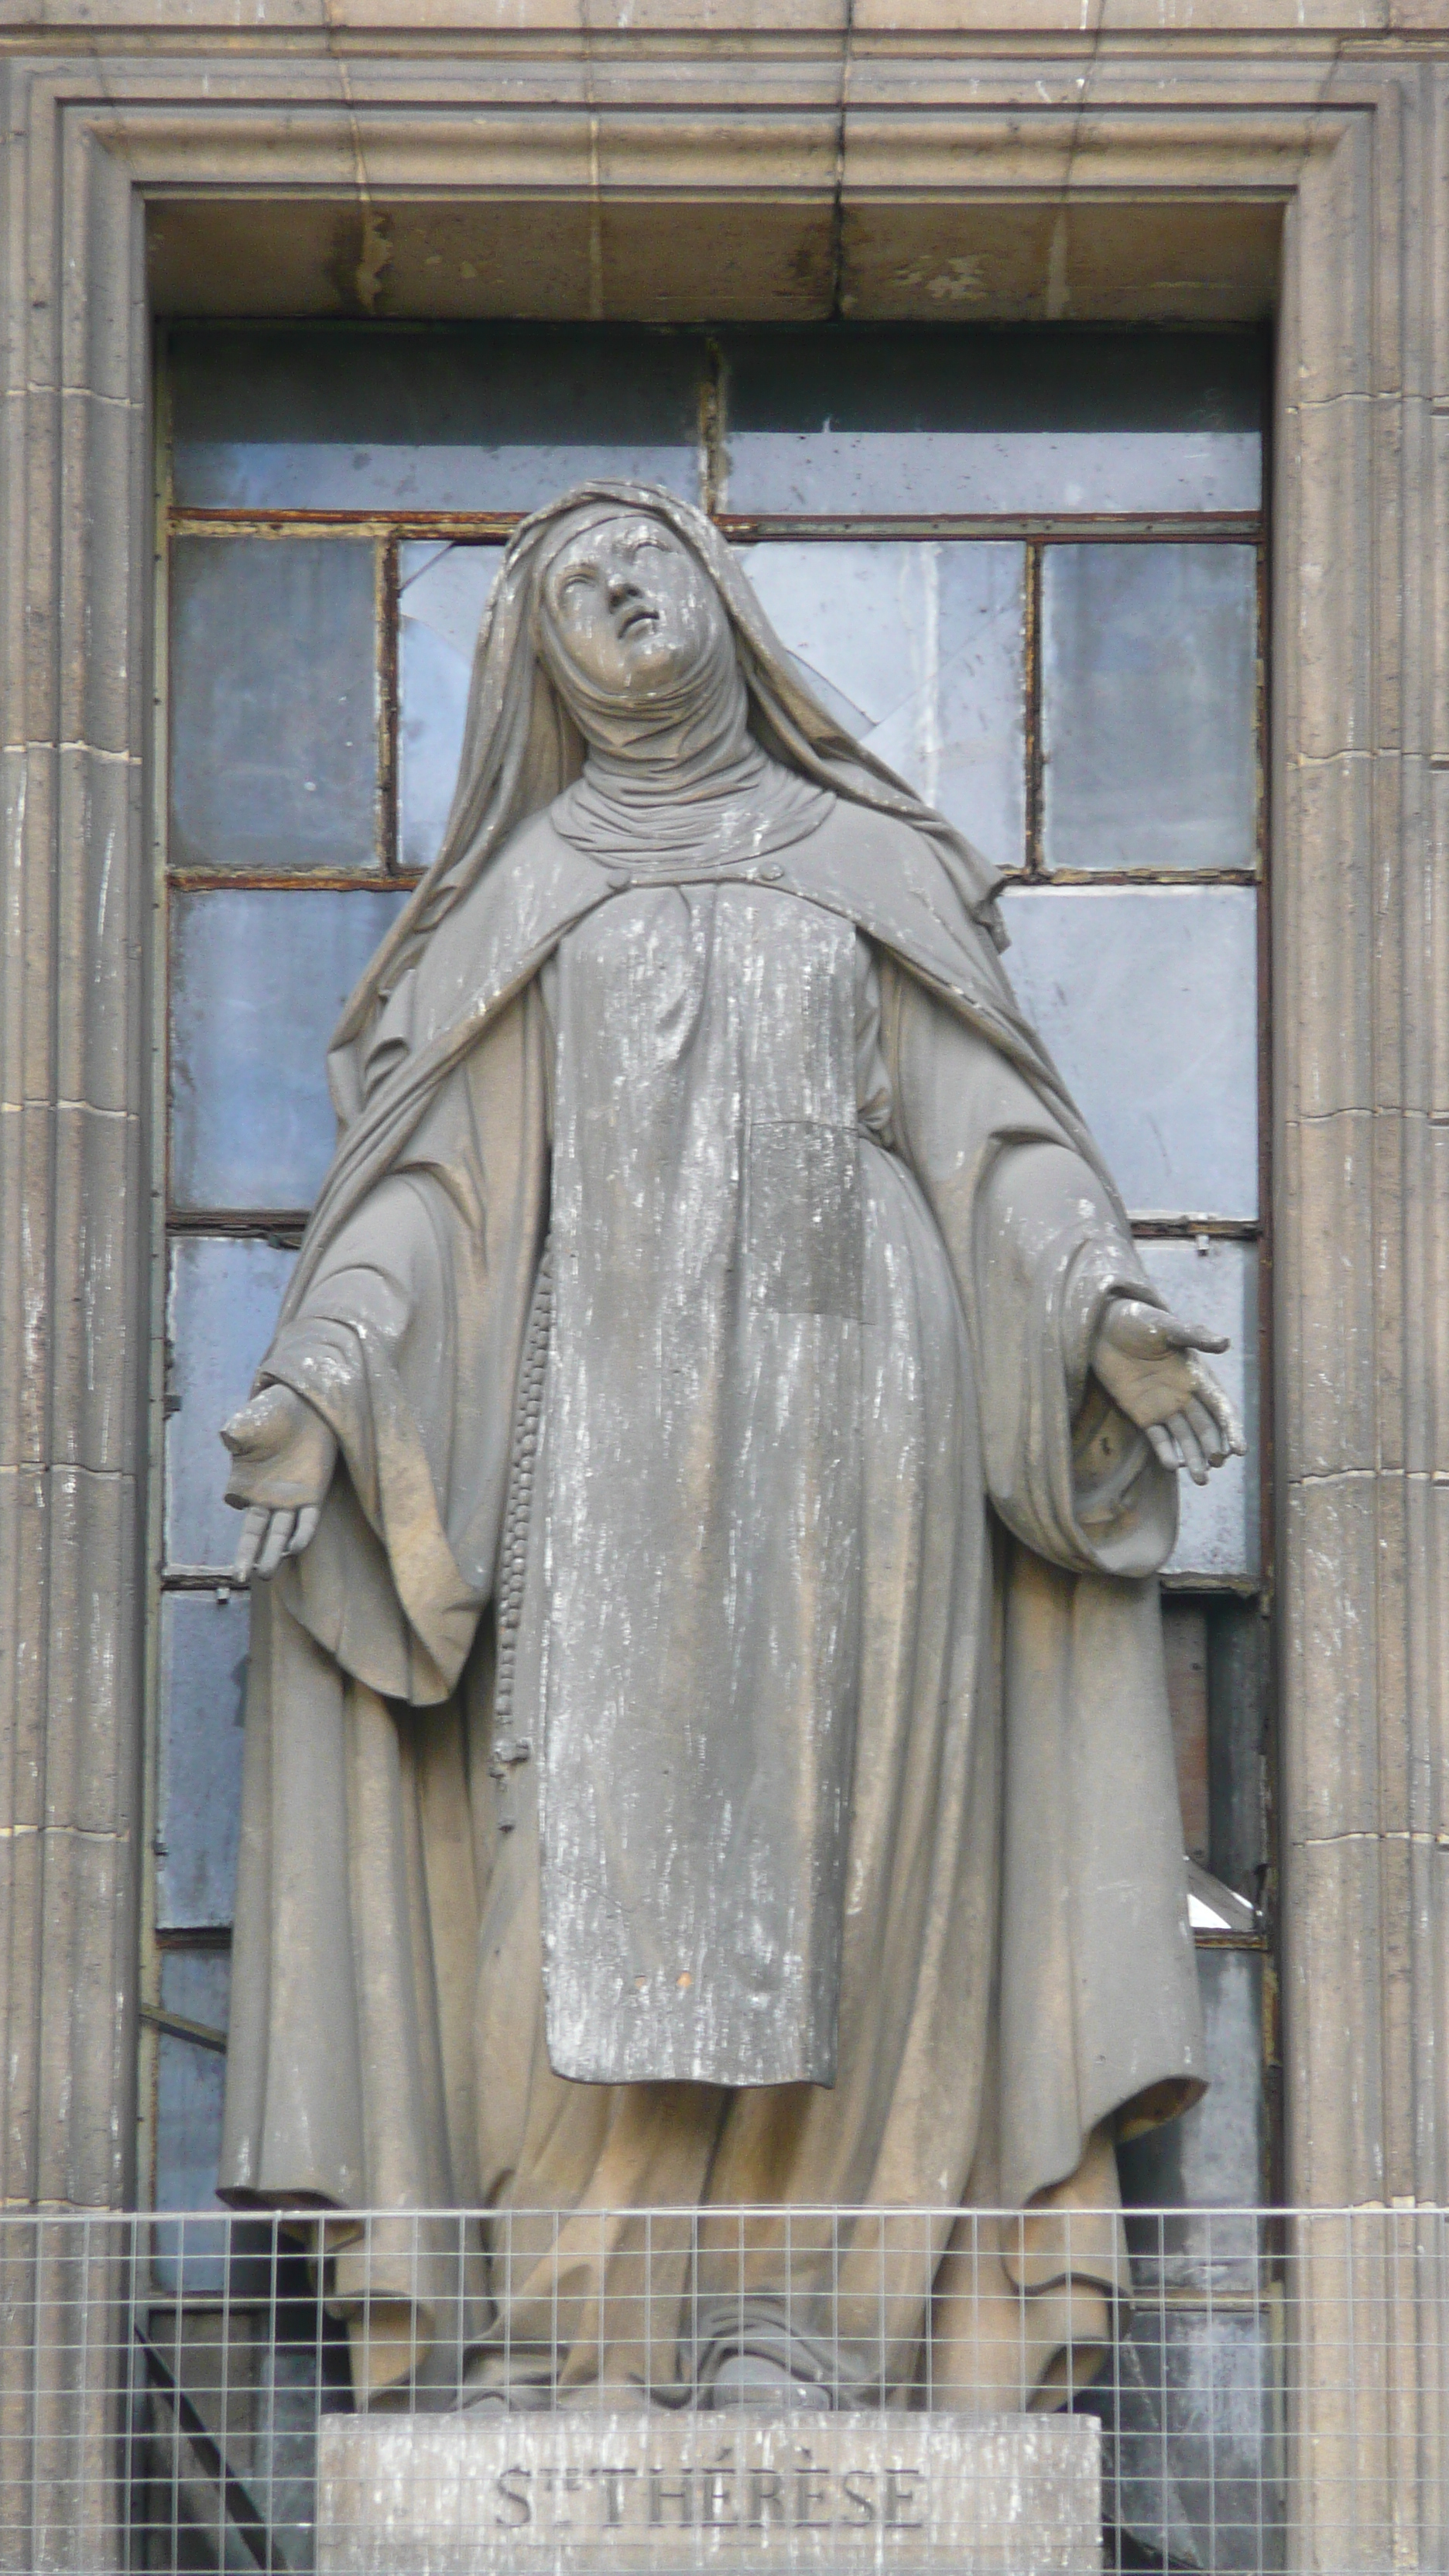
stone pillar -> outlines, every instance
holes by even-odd
[[[149,1218],[140,1143],[148,1034],[141,747],[146,700],[147,370],[139,205],[126,172],[66,106],[66,90],[96,88],[37,59],[0,62],[0,714],[3,773],[3,1090],[0,1094],[0,1842],[0,2189],[8,2207],[114,2211],[132,2191],[142,1625],[138,1504],[146,1422]],[[103,2242],[57,2224],[0,2223],[0,2564],[35,2570],[118,2564],[117,2431],[122,2322]]]
[[[1449,2183],[1443,2031],[1446,1808],[1443,1614],[1449,1526],[1449,1351],[1441,1319],[1446,1283],[1446,950],[1433,735],[1445,681],[1435,567],[1442,540],[1430,384],[1444,322],[1434,312],[1428,189],[1439,76],[1428,68],[1377,89],[1347,80],[1338,141],[1310,158],[1286,218],[1276,489],[1274,982],[1276,1132],[1277,1424],[1282,1632],[1281,1769],[1289,2197],[1320,2203],[1443,2198]]]
[[[141,210],[124,168],[65,107],[63,85],[46,66],[13,60],[5,69],[3,408],[0,414],[0,517],[5,561],[0,656],[4,776],[4,1086],[0,1106],[0,1324],[7,1353],[0,1430],[3,1875],[6,1937],[0,1956],[0,2013],[7,2077],[0,2163],[4,2200],[98,2209],[123,2203],[131,2182],[141,1662],[139,1489],[146,1434],[149,1216],[141,1144],[148,1046],[147,897],[141,790],[146,681],[147,347],[141,269]]]
[[[1446,877],[1438,766],[1447,744],[1443,447],[1434,404],[1449,362],[1439,231],[1445,221],[1441,63],[1341,61],[1286,221],[1277,405],[1273,943],[1282,1899],[1287,2197],[1323,2208],[1358,2205],[1359,2218],[1303,2220],[1288,2236],[1292,2566],[1310,2569],[1436,2568],[1449,2538],[1437,2315],[1444,2293],[1442,2222],[1406,2215],[1449,2191],[1445,1613],[1449,1598],[1449,1225]]]

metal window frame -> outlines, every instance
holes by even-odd
[[[1271,1300],[1268,1280],[1271,1215],[1270,1021],[1262,981],[1270,951],[1266,774],[1270,543],[1265,423],[1263,504],[1252,512],[750,513],[708,508],[723,536],[736,545],[776,542],[1011,542],[1025,548],[1022,703],[1025,776],[1023,865],[1006,873],[1008,884],[1108,887],[1238,885],[1256,889],[1259,928],[1259,1217],[1253,1221],[1187,1214],[1141,1219],[1133,1231],[1142,1242],[1198,1238],[1251,1241],[1259,1247],[1260,1504],[1261,1564],[1256,1577],[1167,1575],[1169,1596],[1208,1600],[1225,1593],[1258,1601],[1266,1617],[1272,1605]],[[1255,705],[1257,865],[1250,869],[1045,869],[1041,856],[1042,803],[1041,566],[1047,547],[1093,544],[1249,544],[1255,550],[1259,643]],[[386,819],[376,866],[348,870],[167,867],[167,761],[158,758],[155,826],[160,916],[156,971],[158,1060],[166,1069],[156,1111],[170,1182],[168,906],[172,893],[249,889],[357,892],[416,885],[422,872],[399,866],[400,548],[410,540],[479,545],[506,543],[526,512],[226,507],[177,503],[172,495],[166,335],[157,344],[157,703],[168,699],[166,645],[171,545],[178,539],[330,539],[375,545],[379,807]],[[154,2202],[160,2034],[179,2024],[161,2005],[161,1961],[165,1951],[228,1947],[229,1937],[155,1931],[156,1827],[147,1830],[141,2011],[143,2163]],[[1280,2171],[1275,1873],[1271,1868],[1257,1932],[1196,1933],[1199,1946],[1246,1948],[1264,1957],[1264,2079],[1270,2157],[1264,2192]],[[171,1244],[184,1236],[297,1243],[307,1215],[302,1209],[174,1211],[167,1191],[156,1256],[168,1284]],[[721,370],[705,331],[699,377],[700,481],[706,500],[723,486],[727,414]],[[156,1638],[166,1592],[227,1592],[224,1574],[164,1563],[158,1507],[149,1625]],[[162,1722],[159,1652],[153,1644],[147,1743],[149,1815],[156,1813]],[[164,1400],[155,1438],[157,1495],[163,1478]],[[1270,1735],[1264,1796],[1275,1794]]]

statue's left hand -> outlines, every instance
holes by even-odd
[[[1112,1298],[1104,1311],[1092,1357],[1092,1368],[1115,1403],[1146,1434],[1160,1463],[1171,1471],[1184,1467],[1196,1483],[1205,1483],[1210,1468],[1246,1451],[1244,1433],[1228,1396],[1197,1355],[1201,1351],[1222,1352],[1228,1347],[1226,1338],[1135,1298]]]

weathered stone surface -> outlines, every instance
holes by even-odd
[[[653,230],[649,312],[684,309],[679,234],[714,310],[745,231],[769,246],[728,308],[809,318],[834,279],[860,312],[1046,316],[1063,263],[1065,310],[1134,319],[1227,312],[1262,310],[1262,209],[1285,204],[1275,434],[1273,719],[1279,1478],[1305,1497],[1279,1527],[1291,1622],[1280,1719],[1287,1755],[1288,2189],[1332,2201],[1376,2188],[1449,2196],[1449,2109],[1443,2059],[1445,1856],[1449,1238],[1443,1177],[1446,812],[1426,849],[1348,770],[1391,760],[1398,706],[1417,691],[1439,765],[1448,756],[1449,548],[1443,535],[1449,413],[1434,413],[1432,470],[1392,424],[1402,386],[1449,394],[1444,88],[1449,0],[869,0],[838,16],[822,0],[679,10],[632,39],[626,0],[358,0],[0,0],[0,361],[1,719],[19,797],[7,800],[6,1152],[0,1266],[8,1455],[22,1461],[7,1537],[3,2020],[8,2194],[60,2198],[74,2176],[40,2151],[38,1986],[84,1979],[103,2001],[134,1968],[133,1887],[114,1880],[112,1932],[87,1951],[72,1879],[39,1868],[47,1725],[67,1668],[50,1662],[53,1572],[64,1616],[83,1583],[97,1602],[94,1727],[115,1737],[108,1777],[137,1770],[142,1694],[124,1620],[105,1648],[102,1618],[131,1574],[116,1558],[75,1563],[82,1536],[68,1531],[51,1566],[44,1506],[59,1407],[51,1384],[46,1300],[73,1305],[78,1273],[50,1163],[56,1096],[141,1112],[140,1049],[120,1042],[146,1001],[142,950],[118,957],[148,862],[132,818],[100,914],[100,876],[61,882],[53,772],[62,676],[76,705],[115,706],[115,632],[101,615],[104,668],[80,690],[75,637],[98,603],[131,599],[126,761],[144,756],[146,656],[132,565],[151,548],[131,481],[73,429],[69,463],[113,495],[85,544],[60,545],[58,386],[133,403],[152,345],[134,284],[134,189],[173,238],[157,276],[170,310],[361,311],[327,284],[336,221],[353,221],[359,252],[377,188],[348,101],[369,96],[368,150],[386,124],[399,190],[458,245],[397,230],[390,311],[623,311],[641,291],[638,243]],[[1397,2382],[1360,2380],[1349,2417],[1338,2350],[1301,2398],[1301,2559],[1349,2564],[1342,2503],[1362,2444],[1415,2417],[1410,2354]],[[825,156],[805,198],[771,200],[764,159],[740,139],[745,50],[789,99],[802,46],[812,95],[839,99],[842,191]],[[1363,1109],[1403,1133],[1403,1199],[1362,1166],[1371,1224],[1326,1237],[1316,1164],[1284,1132],[1298,1096],[1307,1110]],[[68,2043],[49,2026],[46,2089],[82,2134],[126,2129],[113,2053],[86,2057],[89,2003]],[[639,132],[635,205],[620,215],[591,165],[589,84],[603,55]],[[95,1272],[107,1364],[143,1391],[148,1348],[142,1261]],[[1424,2497],[1423,2564],[1443,2557],[1428,2518],[1444,2453],[1426,2400],[1396,2462],[1400,2509]],[[1309,1511],[1305,1490],[1337,1476],[1374,1490],[1410,1436],[1408,1509]],[[439,107],[467,122],[467,171],[456,202],[430,193]],[[1239,240],[1218,268],[1153,233],[1204,208]],[[648,168],[666,126],[688,182],[688,228]],[[1135,279],[1096,260],[1106,225],[1150,238]],[[1407,1783],[1416,1819],[1407,1879],[1387,1865]],[[1366,1643],[1345,1655],[1321,1602],[1354,1602]],[[1378,1335],[1406,1344],[1402,1384],[1377,1370]],[[1341,2490],[1325,2464],[1335,2410],[1345,2429]],[[1356,744],[1320,798],[1305,773]],[[1305,482],[1325,473],[1340,501],[1305,509]],[[226,233],[224,262],[202,236],[198,207]],[[1298,439],[1297,404],[1320,408],[1316,437]],[[145,420],[132,413],[132,464],[146,466]],[[1419,2034],[1405,2075],[1395,2029]]]
[[[331,2416],[321,2422],[317,2531],[318,2576],[390,2576],[402,2566],[422,2576],[518,2576],[534,2567],[561,2576],[642,2576],[683,2567],[725,2571],[944,2571],[963,2576],[1081,2576],[1100,2567],[1100,2431],[1091,2417],[907,2415],[615,2414],[582,2409],[556,2415],[404,2420]]]

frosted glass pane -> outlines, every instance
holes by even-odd
[[[741,561],[801,674],[834,715],[942,810],[1000,866],[1021,864],[1023,831],[1022,643],[1024,550],[1016,545],[867,542],[759,545],[741,550]],[[404,548],[401,567],[402,851],[408,866],[426,866],[437,853],[456,777],[474,642],[502,549],[420,543]]]
[[[161,1628],[162,1704],[157,1855],[157,1924],[163,1930],[224,1928],[232,1921],[240,1799],[242,1734],[249,1621],[247,1594],[206,1592],[164,1595]],[[237,1514],[227,1514],[235,1529],[241,1527]]]
[[[1171,1595],[1162,1603],[1164,1655],[1185,1851],[1204,1866],[1208,1866],[1210,1847],[1210,1808],[1207,1621],[1202,1601]]]
[[[1269,2303],[1266,2281],[1245,2272],[1240,2286],[1259,2295],[1235,2309],[1208,2304],[1166,2307],[1149,2297],[1131,2320],[1113,2375],[1120,2382],[1117,2437],[1104,2454],[1103,2518],[1132,2537],[1119,2565],[1211,2569],[1214,2576],[1265,2576],[1285,2565],[1282,2422],[1282,2326]]]
[[[171,1246],[167,1318],[169,1414],[166,1427],[165,1544],[169,1566],[229,1568],[236,1555],[240,1516],[223,1501],[228,1459],[219,1437],[220,1424],[248,1398],[253,1375],[270,1342],[296,1254],[263,1241],[214,1237],[182,1237]]]
[[[224,2054],[164,2031],[159,2037],[157,2063],[155,2205],[158,2211],[195,2211],[215,2206],[226,2066]],[[170,1951],[162,1954],[161,1999],[165,2011],[224,2031],[228,2024],[230,1959],[224,1951]],[[225,2276],[223,2227],[217,2222],[185,2227],[180,2222],[155,2229],[155,2271],[160,2284],[196,2295],[213,2295],[222,2289]]]
[[[376,616],[376,550],[372,543],[345,539],[181,538],[172,548],[169,862],[176,867],[374,867],[377,863],[378,690]]]
[[[1256,509],[1260,492],[1260,442],[1256,436],[1156,433],[926,431],[908,435],[867,430],[735,433],[726,507],[741,514],[909,513],[1006,514],[1228,511]]]
[[[176,2320],[151,2312],[150,2330],[182,2380],[194,2390],[217,2385],[222,2356],[216,2349],[218,2330],[233,2343],[230,2364],[232,2389],[247,2382],[246,2307],[271,2313],[281,2285],[275,2240],[269,2221],[234,2219],[228,2226],[218,2217],[159,2217],[151,2230],[153,2279],[162,2291],[215,2302],[223,2292],[232,2304],[229,2330],[213,2310]],[[174,2033],[161,2033],[158,2046],[155,2206],[158,2212],[205,2212],[215,2207],[226,2067],[226,2055]],[[230,1958],[224,1949],[167,1949],[161,1957],[161,2008],[224,2034],[229,2022]],[[264,2383],[260,2395],[278,2435],[286,2422],[281,2387],[273,2398]],[[273,2500],[272,2531],[285,2528],[282,2481],[274,2478],[265,2487]],[[285,2448],[280,2438],[270,2448],[274,2463]],[[286,2562],[301,2567],[310,2561],[297,2554]],[[175,2348],[179,2323],[182,2349]]]
[[[163,2009],[225,2035],[229,2020],[230,1957],[225,1949],[174,1949],[163,1953],[161,1967],[161,1997]],[[211,2055],[220,2063],[217,2051]]]
[[[1022,863],[1024,802],[1023,665],[1024,549],[1014,544],[869,542],[765,543],[743,550],[740,557],[767,613],[808,683],[836,718],[961,828],[995,864],[1012,868]]]
[[[204,2208],[213,2202],[217,2174],[225,2068],[225,2056],[183,2038],[163,2033],[159,2042],[156,2206],[167,2211]],[[228,2020],[230,1960],[225,1951],[170,1951],[162,1957],[162,2007],[169,2012],[225,2032]]]
[[[1169,1571],[1214,1576],[1255,1576],[1259,1569],[1260,1415],[1256,1245],[1209,1236],[1201,1249],[1192,1241],[1152,1241],[1139,1246],[1143,1266],[1182,1319],[1202,1322],[1231,1339],[1229,1352],[1206,1359],[1240,1413],[1248,1440],[1247,1457],[1230,1459],[1211,1473],[1205,1487],[1196,1486],[1186,1474],[1179,1477],[1180,1518],[1178,1540],[1169,1562]]]
[[[173,331],[170,344],[174,489],[177,502],[202,506],[525,511],[596,474],[661,481],[693,500],[699,493],[697,430],[704,349],[698,335],[581,324],[436,326],[422,332],[331,325],[314,333],[263,328]]]
[[[220,889],[175,896],[172,903],[171,1178],[173,1204],[181,1210],[297,1210],[309,1206],[331,1157],[337,1131],[326,1084],[325,1053],[342,1006],[406,897],[401,890],[308,891]]]
[[[1260,506],[1262,356],[1257,343],[1239,336],[876,328],[725,334],[728,507],[735,512],[1077,512],[1251,510]]]
[[[469,546],[418,542],[400,550],[400,855],[405,866],[425,869],[437,854],[452,798],[463,735],[474,648],[482,612],[504,549],[497,546]]]
[[[1013,943],[1004,961],[1021,1004],[1061,1068],[1133,1212],[1255,1218],[1258,1212],[1256,895],[1251,888],[1198,886],[1187,888],[1008,888],[1001,907]]]
[[[1215,545],[1075,545],[1045,549],[1042,568],[1044,856],[1050,868],[1252,868],[1256,862],[1256,554],[1251,547]]]

